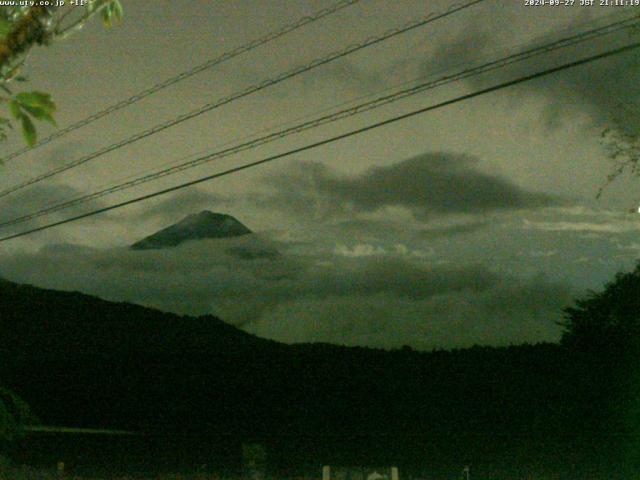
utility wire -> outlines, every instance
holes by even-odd
[[[433,105],[425,107],[381,121],[332,137],[259,160],[161,190],[132,199],[88,212],[56,222],[0,238],[0,242],[3,242],[55,227],[126,206],[189,187],[201,183],[232,174],[280,159],[354,136],[425,113],[503,89],[569,69],[640,48],[640,41],[631,44],[578,60],[508,81]]]
[[[88,194],[0,223],[0,228],[21,223],[118,192],[222,158],[264,145],[288,136],[308,130],[377,108],[443,85],[495,70],[562,48],[568,47],[625,29],[633,27],[638,24],[639,15],[619,21],[514,54],[453,74],[447,75],[436,80],[423,83],[326,115],[284,129],[204,156],[117,184],[101,190]]]
[[[350,46],[304,65],[266,80],[213,102],[204,105],[192,111],[138,133],[124,140],[112,144],[69,163],[56,168],[16,185],[0,191],[0,199],[12,193],[86,163],[105,154],[148,137],[215,109],[316,68],[399,35],[423,26],[473,6],[487,0],[473,0],[461,5],[457,4],[452,6],[444,12],[436,14],[432,13],[418,20],[410,22],[404,26],[389,30],[381,35],[370,37],[361,43]]]
[[[331,6],[318,11],[308,16],[304,16],[293,23],[285,26],[278,30],[231,50],[179,74],[167,79],[112,105],[62,129],[39,141],[31,147],[25,147],[14,152],[2,159],[5,163],[25,153],[33,150],[65,135],[90,124],[97,120],[137,102],[164,89],[202,72],[273,41],[303,27],[359,2],[361,0],[341,0]]]
[[[408,80],[397,83],[374,92],[358,96],[319,110],[282,122],[262,128],[249,134],[245,134],[240,137],[236,137],[189,154],[181,158],[163,162],[159,165],[126,175],[100,185],[96,188],[104,189],[151,173],[160,168],[177,165],[200,156],[214,148],[228,147],[254,138],[260,134],[265,134],[274,130],[295,124],[300,121],[309,119],[317,115],[335,111],[341,108],[372,98],[386,92],[396,91],[400,88],[413,84],[424,79],[435,78],[440,75],[473,64],[482,64],[492,59],[494,55],[483,54],[476,63],[469,60],[454,64],[446,68],[437,70],[428,74],[423,74]],[[564,35],[579,30],[575,27],[584,27],[594,23],[593,19],[588,22],[581,22],[570,27],[563,29],[557,33]],[[505,53],[522,52],[524,47],[531,45],[530,41],[495,53]],[[605,17],[621,19],[621,15],[613,14]],[[606,33],[613,33],[617,28]]]

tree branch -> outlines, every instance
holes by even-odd
[[[97,0],[92,3],[98,5],[90,9],[88,7],[85,12],[81,17],[77,19],[71,24],[63,28],[61,24],[66,16],[73,10],[68,8],[66,13],[59,19],[57,24],[53,31],[56,39],[63,39],[72,33],[80,29],[95,15],[102,11],[108,4],[110,0]]]
[[[3,73],[15,60],[25,53],[36,44],[40,45],[48,42],[50,35],[48,31],[47,26],[56,7],[48,6],[32,6],[26,15],[17,22],[14,27],[4,40],[0,40],[0,79],[4,76]]]

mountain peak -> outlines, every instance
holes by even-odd
[[[230,216],[226,214],[220,213],[215,213],[209,210],[204,210],[198,213],[190,214],[174,225],[188,226],[193,224],[197,225],[212,222],[218,222],[223,221],[227,219],[231,219],[236,220]]]
[[[235,237],[252,233],[249,229],[231,215],[204,210],[198,213],[191,214],[176,223],[153,234],[131,245],[133,250],[159,249],[177,246],[186,241],[211,238],[224,238]]]

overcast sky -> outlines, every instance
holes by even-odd
[[[388,347],[407,344],[424,349],[558,340],[561,309],[590,288],[598,289],[619,270],[632,268],[640,250],[640,216],[628,212],[640,203],[640,180],[626,175],[608,187],[599,201],[594,197],[613,167],[599,136],[605,128],[639,127],[640,54],[633,52],[480,97],[275,162],[116,211],[0,244],[0,276],[49,288],[71,289],[188,314],[212,313],[253,333],[283,341],[319,341]],[[364,96],[376,96],[429,75],[453,72],[634,13],[634,7],[526,7],[523,1],[491,0],[267,89],[124,148],[0,200],[0,219],[8,219],[218,148],[222,145],[299,122]],[[33,88],[50,92],[59,106],[58,123],[63,127],[126,97],[330,4],[326,1],[288,0],[187,1],[125,0],[125,22],[108,32],[98,21],[66,42],[33,51],[25,71]],[[449,9],[453,1],[363,0],[341,12],[180,83],[1,167],[0,188],[4,189],[130,135],[365,38],[424,15]],[[35,222],[31,226],[156,190],[280,152],[509,79],[633,41],[639,36],[635,29],[422,94],[396,104],[181,173]],[[203,208],[232,215],[256,233],[242,239],[194,242],[168,251],[127,251],[130,244]],[[18,138],[2,147],[7,153],[21,146]],[[43,135],[54,127],[40,126]]]

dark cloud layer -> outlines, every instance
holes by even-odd
[[[312,249],[304,254],[286,252],[289,245],[253,235],[234,239],[193,241],[168,250],[133,251],[125,249],[100,250],[69,245],[48,247],[37,253],[0,258],[0,270],[7,279],[51,288],[79,290],[113,300],[134,302],[176,312],[193,314],[214,313],[229,322],[261,335],[284,341],[322,341],[390,347],[408,343],[420,348],[448,347],[478,344],[502,344],[558,339],[559,331],[553,320],[559,320],[561,308],[570,302],[570,292],[566,287],[551,283],[542,278],[526,279],[496,274],[480,264],[454,267],[433,266],[391,253],[356,256],[321,254]],[[266,251],[278,254],[261,255]]]
[[[206,210],[224,209],[229,206],[230,200],[226,197],[192,188],[193,189],[183,190],[171,196],[155,203],[147,204],[143,210],[134,213],[130,215],[125,211],[122,215],[129,217],[133,216],[137,221],[158,220],[169,222],[174,222],[178,219],[190,213]]]
[[[461,235],[471,234],[488,226],[488,222],[480,221],[468,221],[464,223],[440,226],[432,225],[422,225],[412,228],[400,221],[384,221],[351,219],[335,223],[334,229],[338,235],[363,242],[380,239],[390,244],[401,241],[407,241],[414,243],[423,240],[432,240],[442,238],[451,238]]]
[[[527,191],[501,177],[481,172],[477,168],[478,160],[471,156],[446,153],[428,153],[387,166],[373,168],[356,177],[342,177],[320,164],[304,163],[288,175],[272,178],[271,182],[278,190],[269,200],[274,204],[283,206],[301,214],[310,209],[322,212],[321,217],[334,212],[372,212],[387,207],[405,207],[421,218],[434,214],[479,214],[493,211],[538,208],[555,204],[559,201],[545,194]]]
[[[452,71],[462,71],[479,62],[483,55],[494,43],[490,32],[483,27],[477,24],[472,24],[467,28],[463,29],[459,36],[438,45],[433,53],[429,57],[429,61],[420,66],[420,73],[424,76],[430,76]],[[473,48],[469,48],[472,44]]]
[[[633,128],[640,126],[640,118],[626,113],[626,108],[637,109],[632,104],[640,100],[640,53],[635,50],[564,71],[548,82],[533,82],[531,88],[550,99],[552,103],[547,109],[546,118],[550,126],[557,125],[559,121],[573,121],[576,106],[590,115],[597,126],[611,125],[626,126]],[[637,41],[640,37],[636,28],[634,35],[630,30],[608,37],[604,37],[604,41],[590,42],[573,52],[569,59],[584,57]],[[566,62],[568,57],[562,57]],[[550,83],[554,88],[549,88]]]
[[[0,223],[10,221],[39,211],[46,208],[75,199],[83,195],[81,191],[71,186],[56,184],[39,183],[4,197],[0,211]],[[105,206],[107,204],[101,199],[97,199],[82,204],[76,205],[18,224],[3,227],[1,233],[7,235],[67,218]],[[109,214],[103,214],[100,218],[108,220],[112,218]]]
[[[545,97],[548,101],[543,121],[551,128],[561,127],[562,123],[575,121],[576,110],[587,113],[597,126],[640,127],[640,117],[629,113],[628,109],[637,111],[637,103],[640,99],[640,52],[635,50],[596,61],[575,68],[571,68],[544,78],[521,85],[517,91],[525,95],[533,93]],[[593,55],[636,42],[640,39],[640,31],[636,26],[549,53],[493,71],[490,75],[471,77],[469,81],[475,88],[482,88]],[[466,67],[483,63],[490,59],[499,58],[509,53],[487,32],[471,25],[470,29],[463,29],[457,38],[441,46],[429,61],[424,64],[423,71],[428,72],[440,67],[444,59],[453,58],[459,59]],[[528,45],[521,45],[517,51],[523,51],[544,45],[630,17],[629,12],[620,10],[596,19],[587,14],[577,16],[572,23],[560,31],[554,31],[533,39]],[[446,63],[447,68],[454,67],[455,72],[462,69]],[[502,52],[488,55],[489,50]]]

